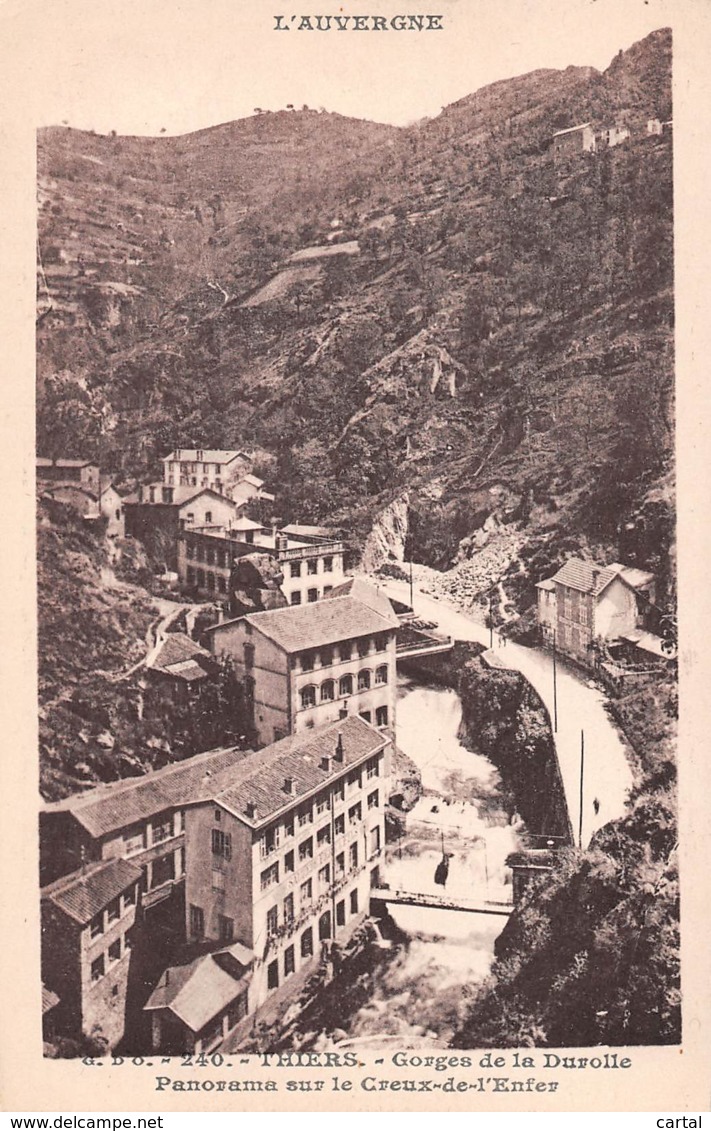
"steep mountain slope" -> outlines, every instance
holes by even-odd
[[[661,30],[617,57],[602,75],[590,68],[542,71],[494,84],[447,108],[438,118],[401,131],[307,111],[259,116],[183,139],[109,139],[53,130],[40,137],[42,247],[39,441],[44,447],[100,453],[104,465],[135,475],[154,470],[156,457],[175,444],[217,446],[256,442],[278,458],[274,477],[282,516],[349,523],[360,545],[384,506],[405,496],[409,520],[408,553],[431,565],[446,566],[483,531],[517,524],[524,539],[515,567],[522,601],[533,597],[532,583],[566,551],[582,549],[648,564],[661,574],[663,601],[675,586],[667,550],[673,539],[671,467],[673,370],[672,138],[647,136],[647,118],[670,118],[671,34]],[[589,119],[597,129],[627,126],[630,140],[562,167],[554,164],[549,142],[554,131]],[[347,238],[358,239],[357,254],[290,256],[315,245],[335,250]]]

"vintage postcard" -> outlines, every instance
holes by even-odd
[[[701,1112],[709,1106],[708,795],[702,671],[707,620],[704,317],[711,12],[702,1],[446,0],[437,10],[383,0],[297,10],[231,0],[101,4],[67,0],[54,6],[5,5],[8,170],[2,232],[11,268],[5,314],[9,382],[3,422],[8,471],[3,859],[7,949],[0,1089],[8,1111],[393,1110]]]

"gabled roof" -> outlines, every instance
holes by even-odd
[[[635,567],[627,566],[621,563],[612,563],[609,568],[617,571],[622,577],[632,588],[637,589],[647,587],[654,581],[655,577],[653,573]]]
[[[248,971],[254,959],[254,954],[241,944],[237,943],[220,951],[200,956],[184,966],[169,967],[164,973],[145,1006],[145,1010],[168,1009],[187,1025],[192,1032],[197,1033],[230,1004],[246,987],[249,980]]]
[[[285,526],[281,528],[280,533],[297,537],[309,536],[336,540],[340,537],[338,533],[329,528],[293,523]]]
[[[87,924],[115,898],[141,879],[141,869],[123,858],[115,858],[111,860],[93,862],[67,876],[62,877],[42,889],[41,897],[49,901],[82,926]]]
[[[389,597],[377,588],[361,578],[351,577],[341,584],[334,587],[330,593],[324,595],[326,599],[332,599],[344,596],[350,596],[366,605],[390,621],[393,627],[399,627],[400,621],[394,610]]]
[[[111,489],[113,489],[119,496],[121,494],[116,487],[115,481],[113,477],[105,474],[100,474],[100,493],[103,494]]]
[[[239,764],[214,777],[209,797],[195,800],[208,800],[222,805],[251,827],[256,828],[267,822],[283,809],[292,807],[301,798],[308,796],[342,773],[349,766],[359,763],[378,752],[388,741],[387,737],[360,717],[352,715],[327,726],[298,735],[289,736],[248,756]],[[342,761],[332,761],[326,770],[321,760],[334,757],[339,744],[343,755]],[[284,788],[285,779],[291,779],[292,789],[288,794]],[[248,815],[249,805],[257,807],[252,817]]]
[[[536,588],[548,591],[555,591],[555,581],[551,578],[537,583]]]
[[[218,634],[230,631],[230,627],[239,621],[244,621],[266,636],[288,653],[292,653],[370,634],[381,633],[393,628],[392,620],[351,596],[343,596],[307,604],[254,613],[209,627],[205,632]]]
[[[242,515],[234,521],[231,526],[231,529],[241,531],[260,530],[265,529],[262,524],[251,519],[245,515]]]
[[[251,474],[247,474],[239,482],[245,482],[249,484],[258,488],[264,486],[264,480],[261,479]]]
[[[175,449],[167,456],[162,458],[162,462],[192,462],[228,464],[234,461],[240,455],[248,460],[252,458],[248,453],[240,450],[198,449],[182,449]],[[201,456],[198,460],[197,451],[201,451]]]
[[[181,807],[201,794],[202,789],[209,786],[211,776],[238,762],[245,757],[245,751],[233,747],[206,752],[141,776],[111,783],[45,806],[41,814],[69,813],[94,837],[98,838],[135,824],[167,809]]]
[[[181,633],[169,633],[163,642],[159,644],[152,654],[146,661],[146,666],[153,670],[165,672],[172,674],[182,674],[171,670],[176,666],[191,661],[198,669],[202,678],[208,677],[209,672],[198,662],[199,658],[211,667],[214,663],[214,657],[207,651],[185,634]]]
[[[591,593],[597,597],[618,574],[617,568],[609,567],[602,567],[593,562],[571,557],[551,579],[555,582],[586,593]]]
[[[209,495],[234,508],[235,504],[229,497],[207,487],[183,485],[172,487],[159,481],[154,484],[144,485],[144,499],[139,499],[136,493],[124,499],[124,503],[129,505],[164,506],[172,506],[181,507],[203,495]],[[163,500],[163,488],[172,491],[172,502],[168,503]],[[146,491],[151,486],[155,487],[155,497],[153,501],[145,497]]]

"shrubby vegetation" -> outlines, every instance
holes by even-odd
[[[471,1047],[624,1045],[678,1043],[681,1038],[681,1001],[679,955],[679,903],[674,744],[677,688],[670,679],[631,693],[616,702],[615,710],[633,744],[637,760],[636,781],[626,816],[601,828],[586,851],[568,850],[560,855],[557,870],[528,888],[523,906],[512,916],[498,944],[497,957],[490,979],[473,1003],[469,1019],[453,1042]]]

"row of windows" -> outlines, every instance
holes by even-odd
[[[317,666],[329,667],[338,662],[345,662],[355,658],[364,658],[371,654],[371,645],[376,653],[386,651],[388,639],[386,634],[378,634],[373,637],[362,637],[356,640],[341,641],[337,646],[322,647],[318,652],[310,650],[301,653],[298,658],[301,671],[312,671]],[[297,667],[297,657],[292,657],[292,666]]]
[[[299,943],[301,959],[307,959],[314,955],[313,927],[305,928]],[[331,912],[327,911],[319,918],[318,931],[319,942],[332,938]],[[295,972],[295,947],[293,943],[284,950],[283,959],[283,973],[285,978]],[[267,985],[270,990],[278,988],[280,975],[278,958],[267,966]],[[336,926],[344,926],[346,922],[346,900],[341,900],[336,905],[335,911],[336,919]],[[357,915],[359,910],[358,888],[350,892],[348,903],[351,916]]]
[[[352,770],[330,790],[323,791],[313,800],[300,804],[295,814],[286,819],[283,825],[275,825],[265,830],[259,837],[260,858],[265,859],[277,850],[283,839],[293,838],[296,824],[301,829],[312,823],[314,816],[314,808],[317,817],[330,810],[333,804],[345,799],[346,785],[349,789],[354,786],[358,789],[362,788],[363,771],[368,781],[380,776],[379,756],[375,755],[362,766]],[[330,824],[322,827],[317,834],[317,841],[321,844],[321,839],[330,828]],[[336,836],[344,830],[340,827],[341,815],[335,819]],[[222,819],[220,810],[216,809],[214,814],[217,824]]]
[[[172,838],[176,833],[177,824],[174,813],[162,813],[151,820],[151,845],[158,844]],[[124,855],[129,856],[145,850],[148,846],[147,826],[135,827],[126,832],[123,837],[124,847]]]
[[[90,969],[91,980],[95,982],[102,978],[114,964],[120,960],[131,948],[130,936],[126,934],[115,939],[105,952],[99,955],[92,961]]]
[[[216,591],[222,593],[227,593],[227,578],[222,575],[216,575],[211,571],[204,571],[199,568],[196,570],[188,566],[186,574],[186,581],[188,586],[195,586],[199,589],[205,588],[211,591]]]
[[[309,588],[306,592],[306,603],[316,603],[319,599],[319,592],[318,588]],[[297,606],[302,604],[302,591],[296,590],[290,594],[290,605]],[[323,597],[326,597],[333,589],[333,585],[327,585],[323,587]]]
[[[363,669],[358,672],[356,682],[352,674],[346,674],[339,679],[337,685],[334,679],[327,679],[318,687],[312,684],[306,686],[300,690],[301,708],[305,709],[315,706],[317,702],[331,702],[337,697],[345,697],[353,695],[355,687],[359,691],[369,690],[371,685],[380,686],[388,683],[389,675],[388,665],[382,665],[375,669],[374,676],[370,669]]]
[[[261,891],[265,891],[279,882],[280,869],[277,861],[261,872],[260,881]],[[348,853],[349,870],[356,870],[359,865],[359,843],[355,841],[349,846]],[[302,863],[313,858],[313,838],[299,845],[299,862]],[[370,851],[371,855],[381,848],[381,828],[377,824],[370,832]],[[312,881],[309,877],[301,886],[300,893],[302,908],[309,903],[312,897]],[[335,857],[335,878],[345,875],[346,867],[345,852],[341,851]],[[295,859],[293,850],[285,854],[283,862],[283,873],[286,877],[294,872]],[[362,819],[362,807],[360,802],[350,808],[348,815],[349,825],[358,824]],[[327,887],[331,882],[331,873],[330,864],[326,863],[318,872],[318,879],[320,884]],[[318,848],[331,843],[331,826],[325,826],[319,833],[317,843]],[[345,834],[345,815],[341,815],[334,823],[334,830],[336,838]],[[368,810],[379,808],[380,800],[378,790],[369,794],[367,800]],[[285,914],[289,900],[293,909],[293,896],[289,895],[285,901]],[[272,913],[277,914],[275,907]]]
[[[186,546],[186,555],[189,560],[193,560],[210,565],[215,565],[221,568],[229,568],[231,564],[230,557],[230,551],[227,547],[214,546],[210,545],[206,546],[201,542],[194,543],[189,539]]]
[[[309,559],[305,562],[299,561],[290,561],[289,566],[290,578],[300,578],[302,575],[302,569],[305,564],[306,567],[306,576],[312,576],[317,575],[319,571],[319,567],[322,567],[322,572],[333,572],[334,566],[334,560],[333,556],[325,556],[322,558],[313,558]]]

